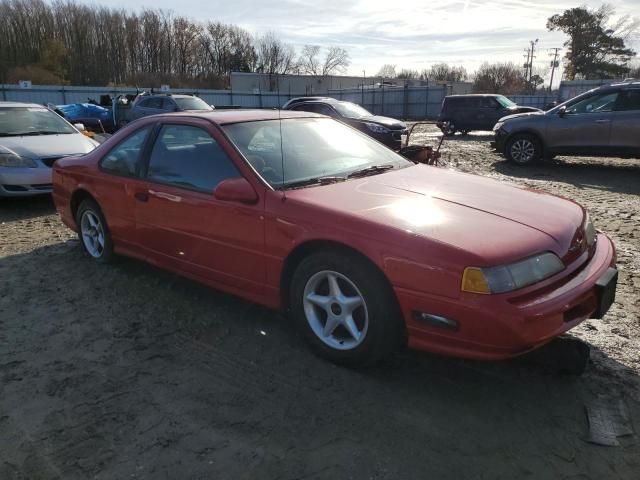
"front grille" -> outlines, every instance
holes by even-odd
[[[10,192],[17,192],[28,191],[28,188],[24,186],[18,185],[2,185],[3,189]]]
[[[48,167],[52,167],[55,162],[62,157],[49,157],[47,158],[42,158],[41,161]]]
[[[26,192],[35,190],[42,191],[48,191],[52,190],[52,184],[35,184],[33,185],[2,185],[2,187],[5,191],[12,192]]]

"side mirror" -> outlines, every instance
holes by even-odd
[[[562,106],[558,111],[558,116],[560,117],[564,117],[566,113],[567,108],[565,107],[567,106]]]
[[[82,132],[86,130],[85,125],[82,123],[74,123],[73,126],[77,129]]]
[[[227,179],[220,182],[214,191],[214,198],[224,201],[236,202],[246,204],[255,204],[258,200],[258,196],[253,188],[245,178],[240,177],[240,178]]]

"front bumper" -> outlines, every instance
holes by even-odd
[[[402,136],[408,134],[408,128],[403,130],[393,130],[388,133],[381,134],[370,132],[368,132],[371,136],[388,147],[394,150],[399,150],[402,146]]]
[[[500,153],[504,153],[507,137],[507,133],[502,129],[498,129],[500,130],[494,131],[494,140],[491,144],[491,147]]]
[[[18,168],[0,167],[0,197],[9,197],[28,196],[40,194],[47,194],[52,192],[52,171],[50,167],[41,166],[36,168]]]
[[[399,288],[395,288],[405,319],[410,347],[456,357],[491,360],[515,357],[539,347],[572,328],[588,318],[594,318],[605,313],[610,304],[603,305],[601,280],[611,276],[615,260],[615,249],[610,239],[599,233],[595,251],[588,261],[569,266],[559,279],[553,277],[539,284],[504,294],[484,295],[461,293],[458,299],[443,298]],[[416,311],[455,321],[452,329],[443,323],[439,325],[421,321]],[[609,292],[609,302],[615,290],[615,279]]]

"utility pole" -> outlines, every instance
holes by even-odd
[[[529,48],[528,48],[524,50],[526,53],[526,54],[522,56],[526,58],[525,62],[523,66],[524,70],[524,77],[525,81],[526,81],[528,77],[529,61],[530,53],[531,53]]]
[[[556,47],[549,49],[554,51],[555,52],[548,55],[553,56],[553,60],[551,61],[551,65],[552,69],[551,72],[551,76],[549,88],[549,92],[551,92],[553,83],[555,68],[559,67],[558,54],[561,49],[561,48]]]
[[[361,92],[362,92],[361,106],[364,108],[364,87],[366,79],[366,73],[364,69],[363,70],[363,79]]]
[[[532,83],[532,79],[533,59],[536,58],[534,54],[535,52],[535,47],[540,39],[535,39],[535,41],[530,41],[531,48],[530,49],[531,51],[529,63],[529,77],[528,82],[532,91],[532,93],[535,93],[535,87]]]

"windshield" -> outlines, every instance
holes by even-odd
[[[39,107],[5,107],[0,109],[0,136],[44,135],[51,134],[72,134],[77,132],[72,126],[57,114],[45,108]]]
[[[209,111],[213,110],[211,106],[198,97],[180,97],[178,98],[174,97],[173,99],[181,110],[204,110]]]
[[[506,97],[500,95],[496,97],[496,99],[500,104],[502,107],[507,108],[511,107],[516,106],[516,103],[515,103]]]
[[[369,117],[373,115],[368,111],[362,107],[356,104],[348,102],[337,102],[331,105],[343,116],[349,118],[358,118]]]
[[[282,188],[312,179],[325,177],[339,177],[343,179],[354,172],[367,168],[383,165],[387,168],[404,168],[414,164],[376,141],[354,129],[332,119],[314,118],[295,118],[297,119],[271,120],[232,124],[222,127],[244,156],[260,175],[274,188]]]

